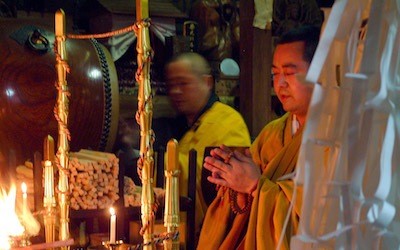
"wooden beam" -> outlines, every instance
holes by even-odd
[[[240,66],[241,70],[240,75],[240,111],[243,116],[248,127],[251,136],[257,136],[264,126],[272,119],[271,102],[271,67],[272,63],[271,36],[271,29],[262,30],[253,27],[254,9],[254,1],[240,0]]]

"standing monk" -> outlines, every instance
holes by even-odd
[[[187,196],[188,192],[188,163],[189,151],[194,148],[197,152],[196,202],[195,214],[196,236],[200,231],[200,226],[203,220],[208,206],[205,202],[201,186],[201,176],[205,147],[213,146],[218,147],[222,144],[233,146],[250,146],[250,136],[246,125],[241,115],[231,107],[218,101],[218,97],[212,92],[213,88],[213,79],[210,73],[211,69],[207,61],[200,55],[196,53],[184,53],[172,59],[166,66],[166,80],[168,95],[174,108],[181,114],[174,122],[175,124],[172,134],[173,137],[179,140],[179,161],[181,170],[180,181],[180,195]]]
[[[250,148],[243,154],[239,152],[230,152],[228,148],[224,146],[213,150],[210,157],[205,158],[204,167],[212,171],[212,175],[207,179],[213,183],[222,186],[216,198],[208,209],[199,240],[198,249],[276,249],[281,236],[284,223],[293,194],[293,181],[281,177],[292,173],[295,169],[301,143],[301,139],[312,94],[312,87],[304,85],[298,79],[299,75],[306,75],[319,40],[320,28],[312,26],[306,26],[289,31],[281,37],[275,50],[272,67],[275,91],[284,108],[287,113],[282,117],[269,123],[261,132]],[[302,194],[298,194],[298,199],[295,206],[281,245],[283,249],[288,249],[291,235],[296,232],[300,213],[301,201]]]

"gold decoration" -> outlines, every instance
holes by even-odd
[[[148,4],[148,0],[136,0],[137,9],[137,13],[136,13],[138,26],[137,39],[137,59],[138,65],[137,80],[139,83],[138,104],[139,120],[141,131],[140,154],[142,159],[142,164],[143,164],[141,172],[142,180],[142,194],[141,215],[144,233],[143,231],[144,249],[154,249],[153,244],[147,245],[147,243],[151,243],[154,238],[154,216],[153,209],[154,205],[153,180],[153,167],[154,163],[153,154],[153,148],[151,124],[152,118],[152,108],[150,78],[150,65],[152,49],[151,51],[149,32],[149,23],[148,19],[149,15]]]
[[[69,198],[68,191],[69,193],[68,174],[67,176],[69,161],[68,155],[69,149],[69,145],[68,138],[69,140],[68,123],[69,103],[66,76],[68,67],[66,64],[67,57],[65,39],[66,41],[65,30],[65,12],[61,9],[55,13],[55,28],[57,52],[57,62],[56,66],[58,78],[57,83],[58,94],[56,111],[55,114],[58,121],[58,129],[59,133],[58,140],[57,163],[59,168],[59,177],[58,188],[59,192],[58,196],[58,200],[60,212],[60,221],[59,240],[66,240],[70,238],[69,225],[70,221],[69,212]]]
[[[175,139],[171,139],[167,145],[167,164],[165,172],[166,180],[166,189],[165,206],[164,221],[164,225],[167,229],[168,235],[172,235],[176,231],[179,226],[179,176],[180,172],[179,167],[179,156],[178,143]],[[173,240],[174,239],[165,240],[164,245],[164,249],[179,249],[179,238],[178,238]]]
[[[44,167],[44,196],[43,205],[45,209],[44,218],[45,231],[45,235],[46,243],[55,242],[56,212],[56,202],[54,190],[54,164],[55,160],[54,147],[54,140],[49,134],[44,141],[44,159],[43,163]]]

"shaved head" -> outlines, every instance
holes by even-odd
[[[184,53],[175,57],[166,65],[165,72],[167,91],[173,105],[179,112],[184,114],[191,125],[195,120],[196,118],[206,105],[211,94],[213,86],[213,81],[211,75],[210,76],[211,68],[206,59],[200,55],[195,53]]]
[[[202,56],[196,53],[191,52],[187,52],[187,53],[180,54],[172,59],[169,63],[169,64],[175,62],[184,62],[188,63],[190,67],[192,72],[197,74],[201,76],[202,75],[211,75],[211,68],[209,64],[206,59]]]

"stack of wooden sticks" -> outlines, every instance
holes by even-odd
[[[71,208],[76,210],[81,209],[103,209],[112,205],[115,201],[119,199],[118,179],[119,169],[119,159],[114,154],[110,153],[94,151],[82,149],[78,152],[71,152],[69,155],[70,187],[71,197]]]

